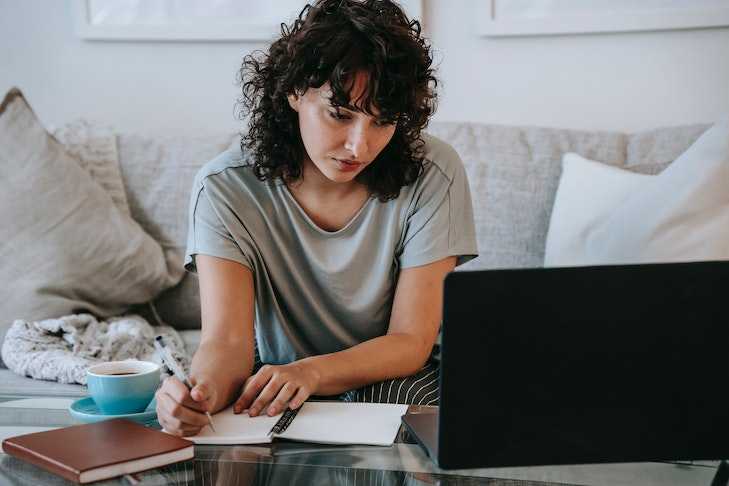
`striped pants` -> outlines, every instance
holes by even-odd
[[[439,405],[439,366],[437,361],[431,359],[426,365],[413,375],[407,377],[391,379],[365,386],[359,389],[347,392],[342,395],[343,400],[349,402],[389,403],[396,404]]]
[[[351,390],[336,397],[319,397],[322,398],[334,398],[347,402],[358,402],[381,403],[425,405],[439,405],[439,376],[440,372],[438,360],[433,357],[415,374],[406,377],[391,379],[371,384],[355,390]],[[256,348],[255,352],[253,373],[257,372],[263,364]]]

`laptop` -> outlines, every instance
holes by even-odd
[[[453,272],[445,280],[439,411],[435,414],[404,415],[404,425],[442,469],[482,467],[729,458],[729,262],[683,263]]]

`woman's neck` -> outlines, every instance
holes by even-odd
[[[319,228],[325,231],[337,231],[348,225],[364,206],[369,198],[367,187],[353,180],[345,183],[334,182],[327,178],[311,163],[308,170],[305,163],[302,173],[302,177],[295,181],[286,182],[289,191],[300,207]]]

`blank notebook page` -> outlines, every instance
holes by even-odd
[[[393,444],[401,423],[401,418],[407,411],[408,405],[361,403],[323,402],[306,402],[286,431],[276,436],[286,439],[329,444],[360,444],[388,446]]]
[[[223,410],[213,415],[213,421],[216,432],[212,431],[209,426],[205,426],[198,435],[186,438],[198,444],[246,444],[267,443],[272,440],[267,434],[276,423],[282,414],[271,417],[264,415],[250,417],[246,414],[233,414],[233,405]]]

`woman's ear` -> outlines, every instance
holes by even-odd
[[[299,110],[300,100],[300,96],[299,96],[295,94],[289,94],[287,98],[288,98],[288,100],[289,104],[294,111],[298,112]]]

